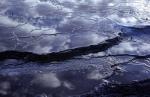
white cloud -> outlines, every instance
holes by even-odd
[[[67,81],[64,81],[63,84],[63,86],[69,89],[70,90],[76,89],[75,88],[75,86],[71,83]]]
[[[39,85],[37,84],[44,86],[42,87],[56,88],[61,86],[61,81],[58,79],[56,74],[52,73],[47,73],[45,74],[40,74],[36,75],[35,79],[31,82],[34,84],[36,84]]]
[[[102,72],[101,74],[99,70],[95,70],[93,71],[87,75],[87,78],[90,79],[95,80],[99,80],[105,77],[102,75]]]
[[[10,27],[14,27],[18,25],[19,23],[11,19],[6,16],[4,16],[0,15],[0,24],[6,26]]]
[[[133,52],[137,51],[137,47],[132,44],[133,43],[128,42],[124,42],[122,43],[118,46],[115,48],[113,48],[114,51],[118,53],[132,52]]]

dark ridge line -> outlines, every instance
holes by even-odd
[[[29,52],[12,51],[8,51],[0,52],[0,61],[3,61],[8,59],[12,59],[21,60],[29,62],[39,62],[44,63],[56,61],[62,61],[71,59],[78,56],[85,55],[92,53],[96,53],[100,52],[105,51],[114,46],[119,44],[123,39],[122,37],[118,36],[117,37],[110,39],[107,40],[103,42],[96,45],[92,45],[84,47],[82,47],[71,49],[66,50],[58,52],[54,52],[46,54],[37,54]]]

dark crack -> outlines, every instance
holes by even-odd
[[[86,47],[82,47],[66,50],[58,52],[54,52],[46,54],[41,54],[41,55],[29,52],[25,52],[13,51],[8,51],[0,52],[0,60],[2,61],[7,59],[11,59],[22,60],[32,62],[44,62],[44,63],[46,62],[61,61],[67,60],[78,56],[85,55],[92,53],[96,53],[100,52],[105,51],[114,46],[119,44],[122,40],[123,38],[119,36],[111,39],[109,39],[107,40],[102,43],[100,43],[96,45],[91,45]]]

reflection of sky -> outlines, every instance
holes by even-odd
[[[61,97],[67,97],[62,95],[74,95],[87,92],[91,90],[92,89],[101,82],[102,82],[101,79],[111,75],[112,74],[112,70],[110,66],[111,66],[109,62],[107,62],[109,59],[106,60],[105,58],[103,59],[92,59],[88,60],[84,59],[82,61],[80,60],[72,60],[58,63],[50,64],[50,63],[39,65],[35,63],[28,63],[20,65],[16,67],[15,65],[20,63],[18,61],[16,62],[12,60],[7,61],[0,64],[4,64],[4,65],[0,67],[1,68],[0,73],[1,77],[3,75],[9,78],[10,77],[17,78],[19,82],[19,83],[23,83],[29,85],[31,86],[27,89],[31,92],[34,92],[36,90],[34,89],[41,90],[40,93],[42,93],[48,91],[47,95],[48,94],[54,94],[59,92],[59,95],[61,95]],[[22,80],[22,78],[24,75],[24,80]],[[23,86],[22,86],[22,87],[26,88]],[[20,77],[21,75],[21,79]],[[30,90],[31,87],[31,91]]]
[[[63,0],[55,1],[57,0],[52,1],[46,0],[19,0],[21,1],[13,0],[2,0],[0,4],[0,31],[1,29],[0,36],[1,36],[0,41],[0,51],[10,50],[14,50],[14,49],[18,50],[29,51],[37,53],[46,53],[54,51],[58,51],[75,47],[85,46],[98,43],[104,40],[117,35],[121,30],[116,28],[116,24],[124,26],[140,26],[149,25],[148,17],[149,17],[148,10],[149,6],[147,0],[138,0],[138,2],[135,0],[123,2],[119,0],[86,0],[88,1],[80,0],[81,1],[75,0]],[[121,44],[118,48],[119,53],[126,52],[136,52],[138,50],[142,52],[148,51],[150,47],[149,45],[149,41],[143,42],[148,38],[147,34],[139,34],[140,38],[135,36],[136,43],[128,41],[125,41],[125,43]],[[55,34],[60,33],[55,36],[46,34]],[[129,33],[138,34],[134,31]],[[145,37],[144,39],[141,37]]]
[[[91,45],[99,43],[105,40],[116,36],[120,33],[124,33],[125,38],[120,44],[109,49],[106,53],[116,54],[121,53],[137,54],[141,55],[150,53],[150,38],[149,30],[150,32],[150,27],[143,27],[145,26],[149,26],[150,22],[149,20],[150,14],[149,10],[150,6],[149,0],[127,0],[123,2],[120,0],[59,0],[59,2],[55,0],[1,0],[0,5],[0,51],[11,50],[27,51],[37,53],[46,53],[68,49],[78,47]],[[48,88],[52,91],[57,92],[67,93],[70,94],[83,93],[92,89],[94,86],[99,84],[102,78],[106,77],[112,74],[113,70],[110,66],[116,63],[124,62],[130,59],[129,57],[123,58],[106,58],[73,60],[66,61],[61,63],[47,64],[38,65],[35,63],[28,63],[22,64],[16,68],[15,64],[19,64],[19,61],[16,62],[12,60],[0,63],[1,64],[5,64],[0,67],[0,74],[7,76],[18,76],[26,74],[34,77],[31,80],[30,84],[36,87],[36,85],[43,88]],[[137,60],[139,61],[132,62],[123,66],[118,67],[120,70],[120,74],[115,74],[108,80],[125,83],[135,80],[140,80],[144,79],[149,78],[150,73],[149,68],[149,61],[145,61]],[[97,55],[106,54],[103,52]]]

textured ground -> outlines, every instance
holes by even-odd
[[[63,97],[81,95],[88,97],[94,97],[95,93],[90,91],[95,91],[95,88],[103,86],[100,85],[109,83],[114,84],[124,84],[131,85],[130,83],[136,82],[148,79],[150,78],[150,9],[150,0],[0,0],[0,52],[9,51],[9,50],[14,51],[29,52],[40,55],[54,52],[58,52],[66,50],[69,51],[75,48],[86,47],[93,45],[104,44],[108,40],[117,37],[121,37],[123,40],[116,45],[114,45],[106,50],[98,51],[98,53],[92,54],[95,51],[86,52],[86,54],[80,51],[78,52],[80,56],[59,62],[48,62],[46,63],[30,62],[23,60],[9,59],[0,61],[0,96],[11,97]],[[143,95],[128,93],[135,97],[143,97],[148,94],[143,92]],[[108,86],[109,89],[108,96],[112,88]],[[109,96],[112,97],[120,97],[118,96]],[[101,97],[101,93],[97,96]],[[1,60],[3,56],[0,56]],[[98,88],[97,92],[100,92]],[[103,95],[102,97],[108,97]],[[149,95],[144,97],[150,97]],[[145,87],[143,84],[142,82],[142,86]],[[87,96],[86,94],[91,94]],[[143,56],[145,57],[138,57]]]

